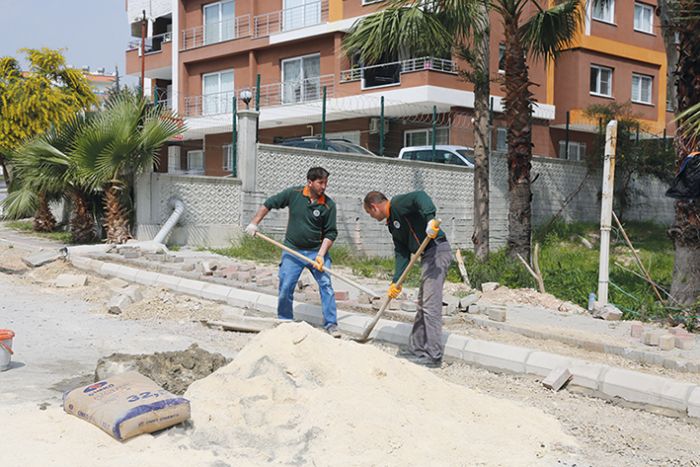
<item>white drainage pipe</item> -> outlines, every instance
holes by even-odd
[[[155,243],[163,244],[168,235],[175,226],[185,210],[185,206],[183,202],[177,198],[173,197],[168,200],[168,206],[173,209],[173,211],[165,223],[152,241]]]

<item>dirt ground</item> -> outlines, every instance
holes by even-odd
[[[224,352],[230,358],[250,339],[249,335],[211,330],[195,322],[204,317],[215,319],[226,310],[216,303],[179,296],[157,289],[146,289],[140,305],[116,318],[106,314],[106,303],[112,294],[105,279],[90,275],[88,286],[71,289],[57,289],[50,284],[59,273],[80,273],[66,263],[58,262],[30,271],[20,260],[28,251],[0,245],[0,289],[5,293],[11,289],[22,291],[22,296],[7,296],[0,304],[0,327],[10,327],[2,319],[9,316],[13,324],[20,326],[24,318],[33,320],[28,327],[50,326],[51,332],[43,334],[40,342],[31,342],[39,336],[23,335],[23,340],[37,359],[49,359],[46,363],[17,368],[0,375],[0,401],[16,405],[11,422],[41,420],[60,423],[63,417],[56,408],[60,393],[48,388],[50,380],[65,390],[74,377],[89,375],[94,370],[97,359],[87,358],[94,354],[104,356],[114,352],[114,348],[128,347],[129,353],[144,353],[167,349],[160,346],[185,348],[194,341],[207,350]],[[537,408],[554,417],[562,424],[564,431],[578,442],[580,462],[558,465],[625,466],[651,465],[660,466],[700,466],[700,426],[690,419],[669,417],[627,407],[567,390],[555,393],[544,388],[532,378],[492,373],[460,363],[452,363],[432,372],[443,379],[500,398]],[[634,369],[651,370],[623,359],[571,348],[563,344],[547,342],[539,348]],[[506,333],[466,328],[467,334],[480,339],[496,340],[533,347],[537,346],[537,340]],[[29,301],[41,302],[45,314],[49,307],[56,316],[32,316],[24,311]],[[74,330],[76,337],[67,338],[56,331],[73,324],[64,315],[80,318],[82,325]],[[198,457],[189,452],[180,459],[194,465],[228,465],[224,458],[197,463]],[[652,370],[669,377],[688,380],[689,375],[658,368]],[[18,426],[18,433],[40,436],[41,426],[28,425],[24,431]],[[396,353],[396,347],[374,344],[390,354]],[[130,446],[148,449],[147,442],[141,439]],[[20,369],[32,373],[31,385],[27,376],[18,377]],[[105,451],[110,448],[112,441],[106,438],[103,442]],[[0,426],[10,419],[0,413]],[[430,395],[416,394],[416,404],[422,398]],[[67,365],[69,351],[76,355]],[[46,447],[57,442],[46,439]],[[45,348],[51,348],[51,355],[46,355]],[[111,335],[120,342],[110,342]],[[52,413],[44,412],[48,404]],[[79,421],[69,426],[84,424]]]

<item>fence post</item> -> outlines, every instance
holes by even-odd
[[[323,91],[322,112],[321,133],[321,137],[322,149],[326,151],[326,107],[327,87],[323,85]]]
[[[608,304],[609,266],[609,248],[614,188],[614,181],[615,159],[617,139],[617,120],[611,120],[608,124],[606,130],[606,138],[604,162],[603,167],[603,178],[601,208],[600,227],[601,236],[600,245],[599,275],[598,292],[598,300],[601,305]]]
[[[253,110],[246,109],[237,112],[238,119],[237,144],[238,163],[239,163],[238,177],[241,181],[243,192],[252,192],[256,190],[257,151],[257,144],[255,138],[255,131],[258,118],[259,112]]]
[[[436,128],[437,112],[435,104],[433,107],[432,126],[432,152],[433,160],[435,160],[436,146]]]
[[[565,159],[568,160],[569,158],[569,152],[570,130],[570,111],[567,111],[566,114],[565,138]]]
[[[384,148],[385,143],[384,136],[384,96],[381,96],[380,103],[380,136],[379,155],[384,157],[385,146]]]
[[[237,177],[237,136],[237,97],[234,92],[232,99],[232,142],[231,177]]]

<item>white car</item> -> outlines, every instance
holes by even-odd
[[[470,168],[474,168],[474,163],[473,148],[464,146],[448,145],[436,145],[434,154],[432,146],[413,146],[401,148],[398,158],[406,160],[412,160],[462,166]]]

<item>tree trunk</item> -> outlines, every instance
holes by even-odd
[[[120,203],[119,194],[117,187],[113,185],[109,185],[105,192],[105,216],[106,220],[105,224],[107,239],[108,243],[122,244],[131,238],[129,224],[128,215]]]
[[[669,233],[674,242],[675,250],[675,262],[671,290],[671,295],[681,304],[691,305],[697,302],[700,296],[700,201],[676,201],[675,212],[675,222]],[[695,12],[697,8],[695,0],[680,0],[675,14],[679,17],[672,20],[674,32],[679,32],[680,39],[677,68],[676,66],[678,111],[681,112],[700,102],[700,36],[697,32],[700,28],[700,17]],[[698,149],[698,144],[691,135],[677,131],[675,141],[679,164],[688,153]],[[678,126],[682,126],[684,122],[680,121]]]
[[[472,237],[476,259],[483,262],[487,259],[489,252],[489,154],[490,150],[489,137],[489,103],[490,93],[489,40],[490,36],[488,26],[481,34],[480,40],[475,41],[474,92],[475,96],[474,109],[475,118],[474,129],[474,155],[475,159],[474,180],[474,231]],[[482,7],[482,14],[487,17],[487,7],[484,3]]]
[[[506,46],[505,55],[505,115],[508,128],[508,184],[509,202],[507,251],[512,258],[519,254],[528,261],[530,257],[531,223],[531,203],[532,197],[530,175],[532,152],[531,121],[531,95],[528,69],[523,48],[521,44],[516,14],[504,17]]]
[[[38,207],[34,217],[33,228],[35,232],[52,232],[56,226],[56,220],[50,210],[48,201],[46,198],[45,193],[38,193]]]
[[[84,194],[79,191],[75,191],[72,196],[73,208],[72,216],[70,221],[71,239],[73,243],[93,243],[96,239],[95,224],[86,199]]]

